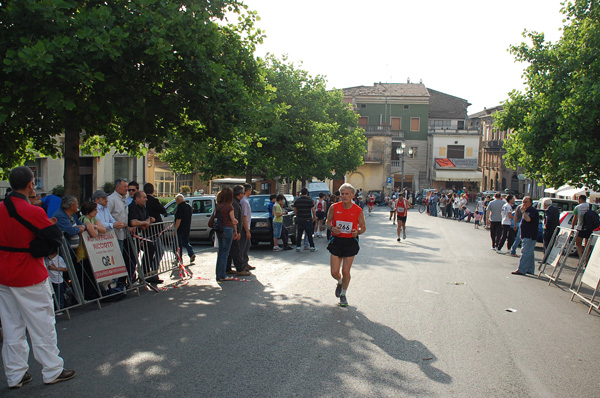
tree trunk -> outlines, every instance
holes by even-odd
[[[252,185],[252,167],[250,166],[248,166],[246,170],[246,183]]]
[[[80,139],[80,130],[68,122],[65,131],[64,171],[64,181],[65,195],[69,194],[73,195],[80,200],[79,172],[80,162],[79,152],[80,146],[79,147]]]
[[[295,178],[292,183],[292,195],[297,196],[297,181]]]

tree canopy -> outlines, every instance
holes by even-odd
[[[146,145],[160,149],[169,142],[211,139],[228,142],[235,138],[239,126],[250,120],[253,102],[264,93],[264,85],[258,65],[253,55],[255,43],[261,40],[261,32],[254,30],[255,13],[247,12],[239,0],[202,1],[134,0],[89,1],[63,0],[20,0],[0,3],[0,53],[2,57],[0,102],[0,168],[6,170],[33,156],[33,151],[53,156],[65,155],[65,188],[68,193],[78,193],[79,150],[106,152],[112,147],[124,152],[139,153]],[[225,13],[239,14],[239,21],[231,24],[225,20]],[[64,149],[56,138],[65,135]]]
[[[522,166],[527,176],[551,186],[557,187],[567,183],[577,186],[585,185],[596,190],[600,189],[600,0],[577,0],[564,3],[562,11],[565,16],[562,37],[555,43],[545,41],[543,33],[525,32],[523,36],[530,39],[532,44],[521,43],[510,48],[517,61],[529,63],[524,72],[526,87],[525,92],[513,91],[504,105],[504,110],[496,114],[495,121],[499,128],[513,130],[505,142],[507,164],[512,167]]]
[[[162,153],[161,158],[180,171],[187,172],[199,171],[205,178],[227,175],[259,174],[269,178],[284,177],[301,180],[316,177],[320,179],[331,178],[335,175],[339,176],[356,169],[362,164],[362,155],[365,150],[365,137],[357,122],[358,118],[349,105],[344,103],[341,91],[327,91],[325,79],[321,76],[313,77],[284,58],[280,60],[271,55],[264,60],[264,74],[267,87],[263,99],[255,104],[254,115],[235,139],[226,143],[215,140],[174,145]]]

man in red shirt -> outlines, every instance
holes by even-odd
[[[3,346],[3,362],[9,388],[19,388],[32,380],[27,361],[29,352],[29,347],[25,331],[29,332],[36,360],[41,363],[44,384],[52,384],[75,377],[75,371],[63,369],[63,360],[59,355],[55,325],[54,309],[50,287],[48,281],[48,273],[43,261],[43,257],[34,257],[29,250],[29,244],[37,235],[9,214],[7,201],[11,202],[18,215],[38,229],[42,230],[53,225],[42,208],[30,204],[28,197],[35,196],[33,172],[27,167],[21,166],[10,171],[9,180],[13,192],[0,206],[0,291],[0,316],[4,333]]]
[[[408,209],[414,207],[405,199],[403,194],[399,194],[399,197],[396,203],[396,207],[398,223],[397,230],[397,241],[400,242],[401,240],[400,235],[402,230],[403,234],[403,239],[406,239],[406,228],[405,223],[406,225],[407,215]]]
[[[352,185],[345,183],[339,189],[342,200],[330,206],[327,217],[326,224],[327,228],[331,230],[332,234],[332,238],[327,248],[331,254],[330,258],[331,276],[338,281],[335,292],[336,297],[340,297],[340,306],[345,307],[348,305],[346,294],[351,278],[350,271],[355,255],[359,252],[358,235],[363,234],[366,230],[364,214],[360,207],[352,202],[355,190]],[[340,275],[340,266],[342,270]]]

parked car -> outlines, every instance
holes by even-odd
[[[208,222],[212,215],[215,205],[216,197],[213,195],[204,195],[198,196],[185,197],[185,201],[192,207],[192,217],[190,233],[190,239],[199,240],[207,240],[214,241],[215,238],[214,233],[210,227],[208,227]],[[175,200],[171,200],[165,207],[168,215],[164,217],[164,221],[173,221],[175,212],[177,207]]]
[[[573,211],[574,208],[579,204],[578,201],[576,201],[568,199],[554,198],[550,198],[552,201],[552,205],[558,208],[560,214],[564,211]],[[540,207],[541,205],[540,204],[544,198],[542,198],[535,202],[534,201],[534,206],[536,207]]]
[[[518,199],[522,199],[524,196],[525,195],[521,193],[516,190],[509,189],[505,189],[503,194],[506,195],[512,195],[516,198]]]
[[[273,234],[271,222],[267,207],[270,201],[270,195],[266,194],[267,195],[251,195],[248,199],[251,208],[252,214],[250,229],[251,231],[251,244],[255,246],[262,242],[266,242],[273,246]],[[296,235],[295,220],[292,207],[290,207],[286,199],[284,202],[284,208],[288,213],[283,215],[283,225],[287,230],[292,244],[296,244]]]

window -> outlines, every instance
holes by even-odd
[[[262,184],[261,182],[261,194],[269,194],[271,189],[271,184],[267,182],[263,182]]]
[[[177,189],[180,193],[181,187],[183,185],[189,186],[191,188],[193,193],[193,174],[189,173],[191,174],[181,174],[177,176]]]
[[[403,105],[403,109],[406,109],[404,110],[409,109],[409,105]]]
[[[429,127],[436,128],[450,128],[451,126],[451,120],[429,120]]]
[[[174,191],[175,181],[175,176],[173,172],[162,169],[156,169],[155,174],[155,188],[157,196],[168,196],[172,195]]]
[[[447,148],[447,157],[449,158],[464,159],[464,145],[448,145]]]
[[[411,117],[410,122],[410,131],[420,131],[420,118],[416,117]]]
[[[132,176],[131,169],[132,171],[132,158],[123,156],[115,156],[114,159],[114,179],[120,178],[122,179],[131,180]]]
[[[457,128],[460,129],[464,129],[464,121],[461,120],[457,122]]]
[[[368,125],[368,117],[359,117],[359,118],[358,122],[359,126],[364,126]]]
[[[402,119],[399,117],[391,117],[391,121],[390,119],[391,125],[391,130],[401,130],[401,123]]]
[[[367,108],[367,104],[359,104],[359,108],[361,109],[365,109]]]

